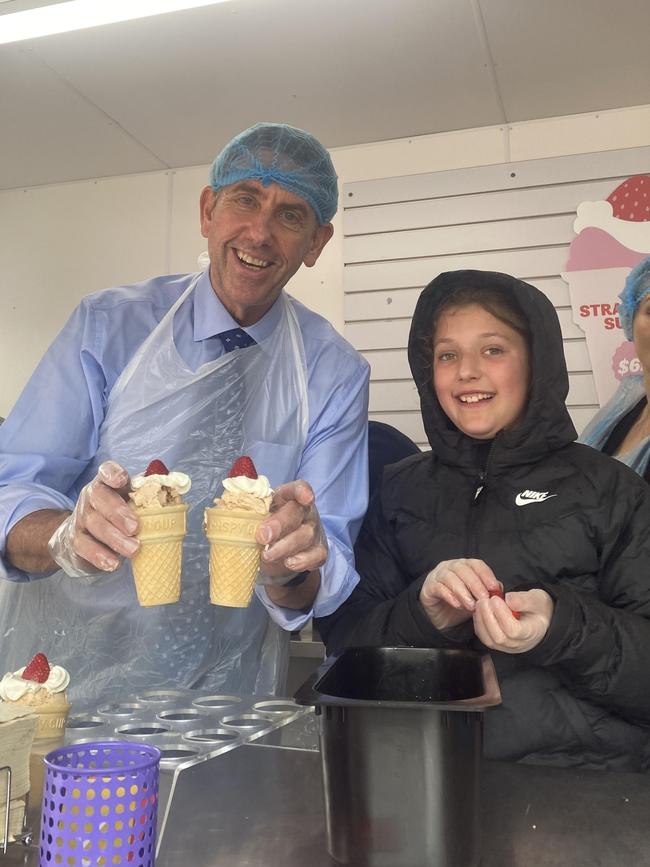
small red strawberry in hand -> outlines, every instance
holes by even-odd
[[[258,479],[258,474],[252,460],[249,456],[240,456],[234,463],[228,475],[229,478],[240,476],[245,476],[252,479]]]
[[[23,679],[37,682],[38,683],[44,683],[48,680],[50,673],[50,666],[46,656],[42,653],[37,653],[25,668],[21,676]]]
[[[495,597],[499,597],[505,601],[505,594],[502,588],[495,589],[488,590],[489,598]],[[510,609],[514,618],[518,620],[520,619],[520,612],[515,610]]]
[[[161,460],[155,459],[150,462],[145,471],[144,476],[159,475],[168,475],[169,471],[165,465]]]

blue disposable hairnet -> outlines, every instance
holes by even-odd
[[[619,297],[620,303],[618,312],[624,332],[628,340],[633,340],[633,320],[637,309],[641,301],[650,290],[650,255],[638,264],[628,275],[623,289]]]
[[[328,223],[336,212],[338,199],[337,178],[331,159],[326,149],[309,133],[286,124],[258,123],[238,135],[229,142],[213,162],[210,172],[210,185],[215,192],[221,188],[246,179],[260,180],[265,187],[273,182],[302,198],[312,207],[320,224]]]

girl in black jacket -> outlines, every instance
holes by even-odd
[[[640,770],[650,766],[650,488],[627,467],[575,441],[576,433],[565,406],[568,382],[559,323],[553,306],[539,290],[508,275],[471,271],[441,274],[422,292],[415,311],[409,341],[409,362],[420,396],[423,419],[432,450],[389,467],[373,500],[355,550],[361,582],[338,611],[317,623],[330,652],[357,645],[470,646],[491,651],[499,678],[504,704],[485,715],[485,751],[488,756],[551,764]]]

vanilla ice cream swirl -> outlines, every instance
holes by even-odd
[[[22,674],[26,668],[24,667],[15,672],[6,673],[0,682],[0,698],[4,701],[19,701],[27,692],[35,693],[39,690],[44,689],[50,694],[62,692],[69,686],[70,676],[66,669],[60,666],[52,666],[48,679],[42,683],[35,681],[22,679]]]
[[[190,478],[187,474],[177,471],[173,471],[168,474],[153,474],[146,476],[143,474],[136,475],[131,480],[131,485],[133,490],[137,490],[147,483],[152,482],[171,489],[174,494],[183,495],[187,493],[191,487],[191,482]]]

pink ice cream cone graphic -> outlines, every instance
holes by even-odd
[[[601,406],[611,397],[623,377],[639,370],[633,343],[626,340],[618,315],[618,297],[629,271],[650,253],[650,175],[636,175],[625,180],[603,201],[580,203],[573,229],[577,234],[572,242],[566,272],[561,275],[569,284],[573,320],[585,333],[599,401]]]

